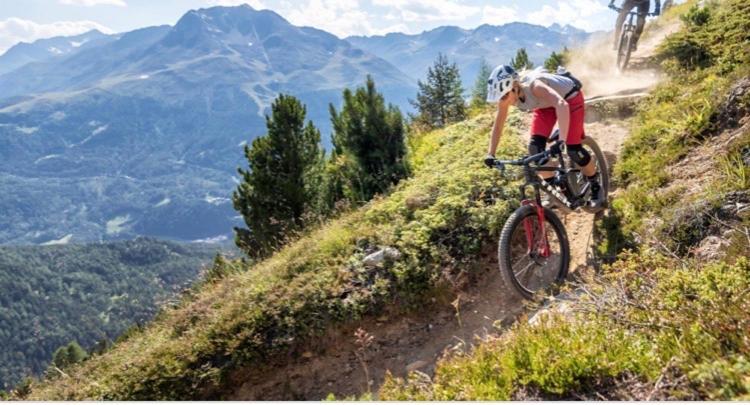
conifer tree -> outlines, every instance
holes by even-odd
[[[233,206],[243,217],[247,228],[235,228],[235,243],[253,258],[266,256],[283,243],[290,233],[303,227],[303,215],[312,210],[318,194],[320,169],[323,153],[320,143],[320,133],[310,120],[305,126],[306,109],[296,97],[281,94],[273,103],[271,116],[266,116],[267,135],[256,138],[250,146],[245,146],[245,155],[249,164],[249,170],[237,169],[243,179],[233,194]]]
[[[460,75],[457,65],[449,62],[445,55],[439,54],[433,66],[428,69],[426,82],[418,81],[419,90],[416,101],[412,100],[412,105],[417,109],[418,113],[413,119],[420,124],[430,128],[442,127],[448,124],[466,119],[466,109]]]
[[[87,352],[75,341],[71,341],[68,345],[58,348],[53,354],[52,365],[60,369],[63,369],[69,366],[80,362],[87,358]]]
[[[557,53],[553,51],[549,57],[545,60],[544,64],[544,68],[552,72],[556,71],[559,66],[564,66],[566,63],[566,59],[567,47],[563,52]]]
[[[343,105],[339,113],[333,105],[329,106],[333,130],[333,140],[334,149],[329,166],[329,176],[330,203],[345,198],[355,203],[360,203],[368,200],[378,193],[382,193],[409,173],[404,159],[406,152],[404,134],[403,116],[398,108],[390,104],[386,106],[383,95],[377,91],[373,78],[368,75],[365,85],[354,90],[345,89],[343,93]]]
[[[525,48],[520,48],[517,52],[515,58],[512,58],[510,64],[515,70],[520,71],[526,69],[531,69],[535,66],[530,60]]]
[[[491,73],[491,68],[483,57],[480,61],[480,68],[472,91],[471,106],[475,108],[483,106],[486,104],[487,94],[487,84],[489,76]]]

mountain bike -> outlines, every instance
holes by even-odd
[[[639,15],[637,12],[630,12],[622,28],[617,48],[617,67],[620,72],[624,72],[625,71],[630,60],[631,54],[636,44],[635,37],[636,25],[633,20]],[[619,13],[623,9],[610,4],[609,8],[618,12]],[[658,14],[652,13],[646,13],[646,16],[655,16]]]
[[[521,205],[507,220],[502,230],[499,242],[498,257],[501,275],[506,283],[513,286],[524,298],[531,299],[535,293],[552,285],[563,282],[567,276],[570,259],[570,245],[565,228],[561,221],[551,208],[556,207],[565,212],[583,209],[589,212],[599,212],[602,208],[588,208],[587,203],[591,197],[590,184],[577,165],[563,156],[562,150],[565,142],[557,140],[559,133],[550,138],[558,147],[559,152],[553,153],[552,148],[540,153],[515,160],[495,160],[495,167],[504,176],[506,166],[521,166],[525,181],[520,187]],[[602,195],[606,200],[609,184],[609,175],[605,158],[595,141],[591,138],[585,137],[582,144],[589,152],[596,163]],[[544,181],[539,177],[539,172],[555,172],[550,181]],[[542,202],[541,192],[548,194],[551,207],[545,207]],[[527,198],[527,187],[533,187],[533,198]],[[551,159],[556,159],[558,163],[554,166],[544,166]]]

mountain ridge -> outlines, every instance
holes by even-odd
[[[480,68],[480,61],[483,57],[491,65],[509,62],[519,48],[525,48],[532,62],[539,66],[553,51],[559,52],[566,46],[582,42],[591,37],[589,33],[568,25],[564,27],[554,24],[548,27],[524,22],[513,22],[501,25],[483,24],[471,30],[455,26],[442,26],[416,34],[390,33],[385,35],[363,36],[351,36],[344,38],[356,46],[378,55],[398,66],[411,77],[422,80],[431,65],[439,53],[443,53],[452,61],[456,61],[462,76],[462,81],[465,89],[472,88]]]
[[[0,201],[11,212],[0,232],[0,243],[43,243],[73,233],[73,241],[126,238],[141,234],[180,240],[228,237],[237,220],[229,199],[236,180],[235,169],[243,163],[242,144],[265,132],[265,114],[277,93],[293,93],[307,105],[308,118],[317,123],[329,143],[330,125],[328,103],[340,104],[341,90],[361,84],[370,73],[389,101],[405,108],[408,94],[417,90],[393,65],[323,31],[291,25],[276,13],[244,7],[217,7],[190,11],[174,26],[149,27],[121,34],[101,47],[87,49],[64,58],[28,64],[0,77],[0,90],[6,97],[0,101],[0,175],[6,185],[15,184]],[[106,223],[127,217],[126,225],[108,233]],[[32,201],[21,211],[16,201]],[[170,204],[153,207],[167,198]],[[49,194],[44,205],[38,197]]]

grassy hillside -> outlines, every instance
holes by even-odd
[[[92,244],[49,246],[0,247],[0,318],[0,388],[8,389],[28,374],[39,374],[45,370],[55,349],[74,340],[87,349],[104,340],[114,340],[127,329],[137,323],[146,323],[166,300],[173,299],[176,294],[196,279],[203,264],[209,263],[216,249],[199,245],[187,246],[145,238],[140,238],[132,241]]]
[[[423,305],[425,297],[443,287],[446,274],[474,269],[480,248],[498,229],[516,205],[516,191],[494,171],[484,168],[481,162],[487,144],[492,118],[489,114],[481,114],[466,122],[411,139],[413,178],[402,182],[390,195],[378,198],[366,206],[346,214],[301,238],[265,261],[249,266],[240,262],[226,263],[214,273],[226,275],[205,285],[177,306],[166,310],[142,331],[134,334],[111,350],[67,371],[67,376],[34,384],[28,399],[179,399],[219,397],[226,388],[229,373],[240,368],[251,368],[277,353],[285,353],[299,344],[331,327],[391,308],[406,310]],[[384,247],[391,247],[398,252],[379,265],[364,265],[363,257]],[[504,155],[522,154],[519,137],[506,136],[500,150]]]
[[[432,379],[415,372],[405,381],[391,377],[380,391],[380,399],[606,399],[750,399],[750,343],[746,335],[750,329],[750,232],[750,180],[750,5],[744,0],[727,0],[697,7],[693,1],[672,10],[672,18],[681,17],[685,26],[661,45],[658,57],[670,78],[641,103],[616,171],[616,182],[624,189],[614,201],[611,214],[602,222],[600,252],[609,256],[628,248],[636,250],[619,254],[619,258],[591,281],[580,285],[581,298],[569,312],[541,316],[533,325],[521,321],[502,337],[482,345],[475,352],[443,360]]]

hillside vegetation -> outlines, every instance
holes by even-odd
[[[481,162],[492,117],[485,113],[459,124],[410,139],[413,177],[402,181],[389,195],[376,199],[364,207],[343,215],[284,248],[268,259],[251,266],[238,262],[219,263],[213,274],[224,274],[187,297],[176,307],[166,310],[144,329],[131,335],[112,349],[66,371],[66,375],[33,384],[29,398],[44,399],[164,399],[217,398],[228,389],[228,377],[233,370],[254,368],[276,354],[287,352],[303,342],[335,326],[386,310],[406,310],[420,306],[427,296],[444,288],[446,279],[456,272],[473,270],[483,243],[490,240],[515,206],[516,191],[494,171],[484,168]],[[505,155],[521,154],[520,137],[506,136],[500,150]],[[378,264],[364,264],[363,257],[389,246],[385,260]]]
[[[45,370],[56,348],[75,340],[88,350],[98,343],[115,339],[134,324],[144,324],[154,316],[161,305],[198,277],[202,265],[209,262],[216,249],[200,245],[187,246],[145,238],[140,238],[133,241],[81,245],[0,247],[0,313],[0,388],[10,388],[28,374],[38,375]]]
[[[663,42],[656,57],[670,77],[640,104],[614,177],[621,189],[600,229],[599,253],[618,258],[597,275],[576,287],[580,298],[568,311],[543,314],[532,323],[520,322],[499,338],[482,344],[473,353],[454,356],[440,363],[433,378],[414,372],[406,380],[390,378],[378,393],[381,400],[423,399],[438,400],[465,399],[748,399],[750,394],[750,344],[746,335],[750,329],[750,260],[750,211],[750,118],[750,4],[743,0],[729,0],[698,5],[692,1],[673,9],[667,18],[682,18],[683,28]]]

